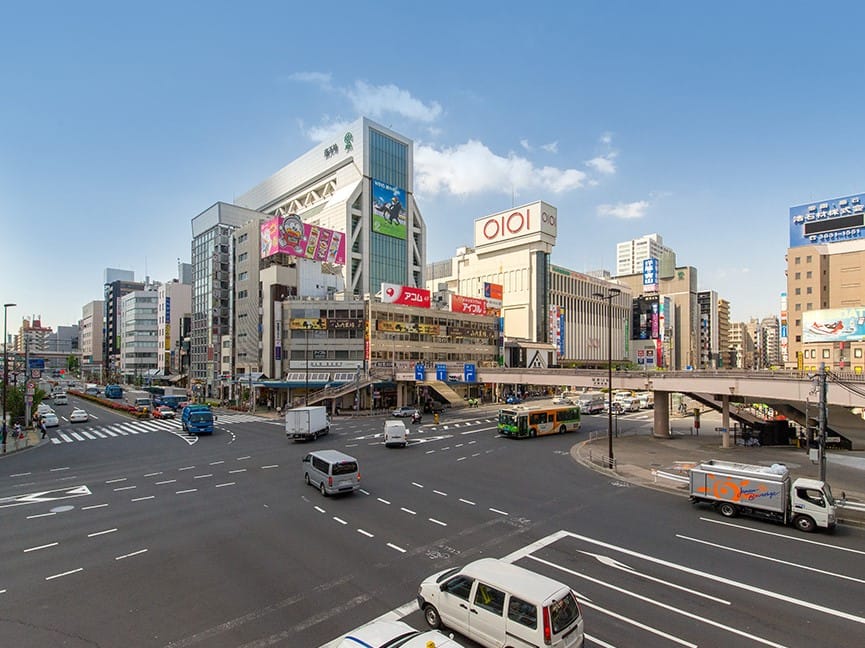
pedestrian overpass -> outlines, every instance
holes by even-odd
[[[730,403],[764,403],[783,413],[786,417],[804,426],[806,422],[806,412],[812,428],[817,415],[819,394],[816,376],[796,371],[766,371],[719,370],[715,371],[613,371],[612,376],[612,389],[654,392],[654,428],[656,436],[664,436],[670,429],[669,419],[670,393],[683,393],[722,412],[724,428],[729,429]],[[828,373],[827,378],[827,432],[841,437],[851,449],[865,449],[865,421],[861,415],[865,408],[865,377],[851,373]],[[478,382],[512,386],[530,385],[580,389],[605,389],[609,387],[607,370],[594,370],[543,368],[486,368],[478,367]]]

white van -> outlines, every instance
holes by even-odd
[[[387,447],[406,447],[407,443],[407,438],[408,432],[404,422],[401,420],[386,420],[384,423],[384,445]]]
[[[302,460],[304,472],[304,480],[306,484],[316,486],[323,496],[340,493],[352,493],[360,488],[360,474],[357,459],[336,450],[322,450],[309,453]]]
[[[535,646],[550,646],[554,648],[581,648],[584,640],[583,618],[574,592],[566,585],[518,566],[491,558],[485,558],[473,562],[462,568],[453,568],[430,576],[419,585],[417,600],[427,622],[433,628],[446,626],[489,648],[495,648],[506,645]]]
[[[53,397],[53,401],[54,405],[67,405],[68,401],[67,394],[62,392],[60,393],[56,393]]]

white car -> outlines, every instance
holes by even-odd
[[[51,427],[59,427],[59,420],[57,416],[52,412],[42,415],[41,420],[46,428]]]
[[[69,416],[69,423],[83,422],[87,422],[89,420],[89,416],[85,410],[79,408],[75,408]]]
[[[575,403],[573,400],[567,397],[560,396],[555,398],[551,401],[553,405],[574,405]]]
[[[438,631],[419,632],[402,621],[376,621],[349,633],[342,638],[337,648],[427,648],[431,643],[437,648],[463,648],[460,644]]]

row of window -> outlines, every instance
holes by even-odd
[[[804,349],[802,357],[806,359],[816,359],[818,349]],[[863,348],[859,347],[855,347],[853,350],[853,356],[855,359],[859,359],[863,358]],[[823,359],[827,360],[831,359],[832,349],[828,348],[821,349]]]
[[[497,615],[501,616],[504,610],[505,592],[481,582],[476,589],[474,605]],[[509,619],[532,629],[537,629],[537,611],[536,606],[511,594],[507,613]],[[459,576],[447,582],[443,588],[446,592],[468,602],[474,580],[466,576]]]

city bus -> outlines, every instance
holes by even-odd
[[[577,404],[563,406],[518,406],[501,409],[499,413],[497,427],[499,433],[503,436],[521,438],[578,431],[580,427],[580,408]]]

